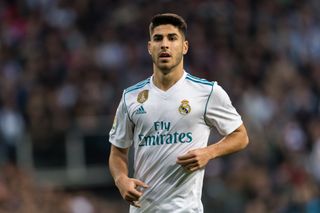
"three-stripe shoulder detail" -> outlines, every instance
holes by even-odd
[[[214,82],[211,82],[205,79],[203,79],[193,76],[189,74],[187,74],[186,79],[187,79],[194,82],[207,85],[212,86],[214,85]]]
[[[147,79],[142,81],[130,87],[125,90],[125,94],[141,88],[150,83],[150,78]]]

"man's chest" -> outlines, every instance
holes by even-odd
[[[131,118],[136,127],[138,127],[142,130],[149,130],[160,131],[164,130],[168,131],[178,124],[180,128],[186,128],[190,127],[196,123],[202,122],[205,111],[207,101],[207,97],[203,95],[198,95],[195,93],[184,91],[186,92],[181,92],[173,93],[169,95],[165,95],[152,91],[144,90],[137,94],[136,99],[130,105],[128,110]]]

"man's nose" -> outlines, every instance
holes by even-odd
[[[168,39],[163,39],[161,45],[161,49],[168,49],[168,43],[169,45]]]

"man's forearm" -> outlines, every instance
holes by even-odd
[[[212,159],[238,151],[244,148],[248,145],[249,141],[246,129],[243,124],[240,127],[230,134],[226,136],[216,143],[208,146],[206,148],[209,154],[211,159]]]
[[[249,141],[245,127],[242,125],[233,132],[222,139],[218,142],[204,148],[201,148],[188,151],[187,153],[177,157],[177,164],[181,165],[184,168],[188,171],[192,172],[202,168],[206,166],[208,162],[212,159],[228,154],[238,151],[246,147]]]
[[[128,149],[124,149],[118,148],[112,145],[110,154],[109,159],[109,168],[112,176],[115,182],[117,183],[118,179],[122,176],[128,176]]]
[[[126,200],[129,204],[134,206],[138,208],[142,207],[141,206],[139,202],[140,197],[143,195],[143,192],[138,189],[141,188],[148,188],[149,186],[143,182],[139,180],[133,178],[129,178],[128,175],[128,150],[126,147],[125,149],[116,147],[112,145],[109,160],[109,168],[112,175],[114,179],[116,185],[119,190],[120,193],[124,200]]]

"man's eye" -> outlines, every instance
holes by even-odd
[[[161,41],[163,39],[160,37],[154,37],[154,41]]]
[[[177,37],[175,36],[171,36],[173,37],[169,37],[169,40],[172,41],[177,40]]]

